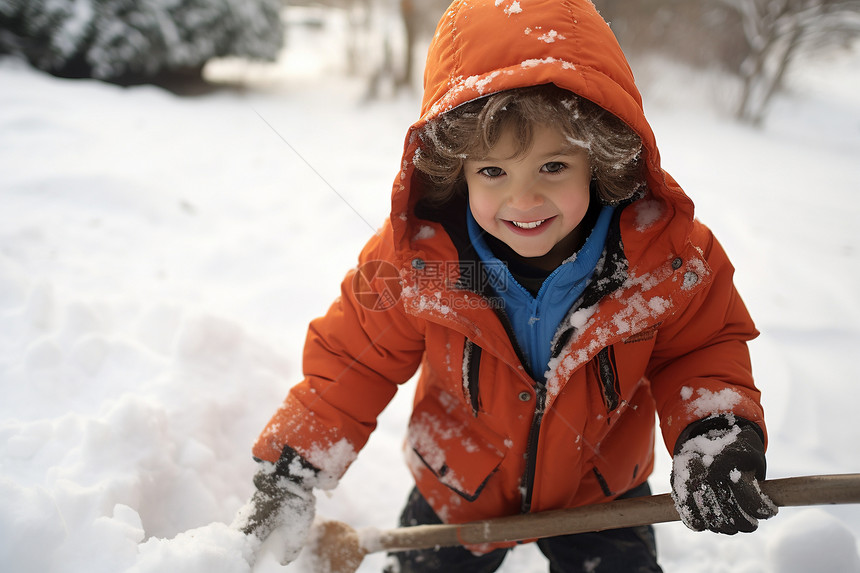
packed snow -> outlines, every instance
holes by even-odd
[[[338,295],[340,279],[388,212],[391,183],[397,174],[405,129],[419,115],[417,93],[362,104],[363,84],[343,74],[342,48],[325,27],[291,31],[291,44],[274,67],[220,61],[208,73],[232,87],[185,99],[152,87],[121,88],[97,82],[54,79],[9,59],[0,60],[0,510],[0,560],[5,570],[74,573],[170,571],[218,573],[279,572],[277,537],[260,547],[228,526],[252,493],[250,446],[299,374],[305,326]],[[860,471],[856,348],[860,345],[860,241],[858,237],[860,164],[860,52],[802,62],[762,131],[728,121],[723,77],[688,72],[665,62],[634,63],[666,167],[696,201],[699,216],[713,227],[737,267],[736,281],[763,335],[750,345],[770,429],[769,477]],[[859,573],[860,506],[783,509],[754,534],[729,537],[689,531],[677,522],[655,527],[666,573],[804,573],[813,570]],[[400,449],[412,399],[408,384],[381,417],[379,427],[335,491],[319,493],[318,515],[364,529],[393,527],[412,484]],[[546,571],[545,561],[533,546],[519,547],[509,556],[501,571],[522,573]],[[661,445],[651,488],[667,493],[671,461]],[[380,571],[384,555],[368,555],[359,571]],[[311,571],[307,551],[284,571]]]

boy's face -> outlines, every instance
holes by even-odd
[[[571,146],[560,131],[552,126],[540,125],[535,128],[532,148],[526,153],[514,158],[517,148],[511,130],[506,131],[485,158],[465,160],[464,168],[471,211],[478,224],[487,232],[506,244],[521,257],[532,259],[535,265],[549,269],[555,268],[578,248],[582,237],[573,232],[584,218],[589,206],[591,173],[587,152],[581,148]]]

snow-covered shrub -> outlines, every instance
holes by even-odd
[[[215,57],[234,56],[273,61],[283,44],[284,29],[280,16],[282,0],[0,0],[0,51],[23,55],[32,65],[56,75],[124,81],[143,81],[164,72],[199,70],[207,60]]]

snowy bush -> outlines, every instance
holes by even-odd
[[[283,26],[280,16],[281,0],[148,0],[140,2],[127,0],[0,0],[0,52],[21,54],[34,66],[59,76],[86,77],[117,81],[144,81],[163,72],[199,70],[207,60],[215,57],[234,56],[273,61],[283,44]]]

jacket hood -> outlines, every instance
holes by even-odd
[[[459,0],[452,3],[440,20],[428,53],[424,77],[424,93],[420,118],[410,129],[406,140],[401,173],[394,186],[392,200],[392,223],[396,244],[406,247],[416,232],[413,209],[418,198],[412,183],[413,167],[412,160],[420,142],[416,132],[429,120],[464,103],[503,90],[551,83],[594,102],[626,122],[642,138],[650,205],[636,215],[641,229],[646,219],[650,233],[659,234],[665,223],[682,216],[692,226],[693,205],[678,186],[660,167],[660,157],[653,133],[644,115],[641,98],[628,63],[613,33],[589,0]],[[671,247],[678,251],[682,245],[676,244]]]

